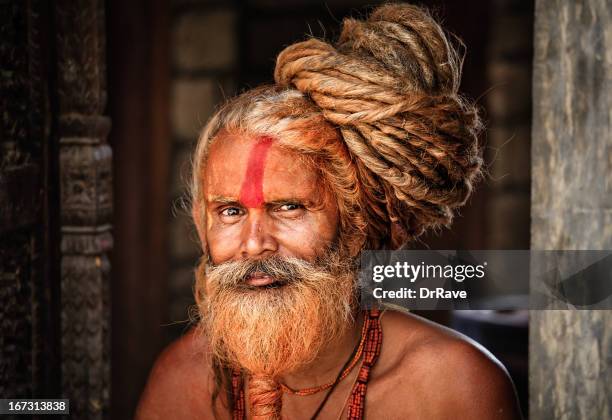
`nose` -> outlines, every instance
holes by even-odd
[[[250,209],[249,214],[243,228],[240,252],[242,258],[264,258],[272,255],[278,251],[278,244],[272,232],[263,209]]]

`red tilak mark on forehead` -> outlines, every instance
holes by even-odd
[[[273,140],[271,137],[260,137],[251,150],[244,179],[241,187],[240,200],[244,206],[254,208],[259,207],[264,203],[263,190],[263,180],[266,157]]]

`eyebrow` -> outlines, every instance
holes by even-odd
[[[307,204],[313,201],[308,199],[294,196],[289,196],[289,197],[277,199],[270,201],[265,201],[262,205],[274,205],[290,203],[296,203]],[[211,203],[226,204],[241,204],[240,200],[234,197],[220,196],[212,196],[207,201]]]
[[[290,203],[303,204],[308,204],[312,202],[312,200],[310,200],[293,196],[291,197],[276,199],[271,201],[267,201],[263,204],[268,205],[277,205]]]
[[[220,196],[212,196],[206,201],[211,202],[212,202],[224,204],[233,204],[240,203],[238,199],[234,197]]]

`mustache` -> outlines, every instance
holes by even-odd
[[[326,274],[345,273],[352,268],[352,262],[347,260],[343,261],[338,252],[329,249],[330,252],[318,257],[312,262],[300,258],[276,255],[261,259],[249,259],[225,262],[220,264],[208,264],[205,271],[209,281],[215,282],[217,287],[241,287],[250,288],[246,283],[247,279],[255,273],[269,276],[282,285],[310,280],[315,273]]]

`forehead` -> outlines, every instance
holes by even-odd
[[[254,182],[260,182],[264,200],[271,201],[313,195],[320,191],[317,171],[302,158],[297,152],[289,150],[279,145],[276,140],[237,134],[222,134],[213,143],[210,148],[204,174],[204,191],[208,199],[215,196],[239,199],[245,183]],[[261,169],[261,179],[253,175]],[[267,146],[261,143],[268,141]]]

